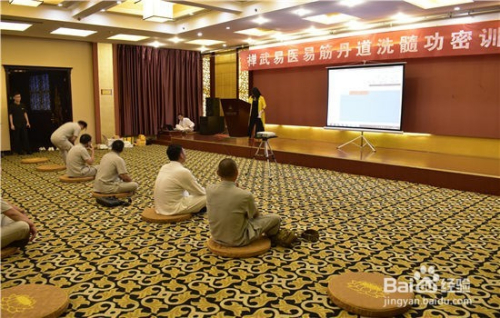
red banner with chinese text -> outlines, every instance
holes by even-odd
[[[318,65],[329,65],[368,61],[393,60],[416,58],[451,56],[493,54],[500,54],[500,21],[488,21],[469,24],[464,24],[397,31],[331,39],[319,41],[270,47],[258,49],[251,49],[240,53],[242,70],[256,70]]]

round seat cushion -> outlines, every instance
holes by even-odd
[[[62,165],[52,164],[49,164],[45,165],[40,165],[36,167],[36,170],[44,172],[50,172],[66,170],[66,166]]]
[[[222,245],[216,242],[210,238],[207,244],[208,248],[215,254],[222,256],[234,258],[244,258],[251,257],[263,254],[269,250],[271,246],[271,242],[269,238],[265,237],[262,237],[245,246],[233,247]]]
[[[32,158],[27,158],[21,159],[21,163],[26,164],[32,164],[41,163],[49,161],[49,159],[44,157],[36,157]]]
[[[19,318],[55,317],[59,317],[67,308],[69,304],[69,296],[67,292],[60,288],[52,285],[32,284],[27,284],[10,288],[2,289],[1,292],[2,297],[1,314],[2,318],[14,317]]]
[[[350,272],[331,277],[328,286],[328,294],[331,300],[339,307],[349,312],[363,316],[374,317],[390,317],[402,314],[410,309],[414,296],[414,292],[401,292],[397,291],[391,292],[384,292],[384,279],[392,277],[377,273]]]
[[[19,249],[18,247],[12,246],[8,246],[6,247],[1,249],[1,259],[3,259],[16,253]]]
[[[101,197],[109,197],[124,198],[132,196],[133,194],[132,192],[118,193],[104,193],[94,192],[93,191],[92,196],[96,198]]]
[[[64,176],[60,176],[59,178],[61,182],[72,183],[85,182],[94,180],[94,178],[93,176],[85,177],[70,177],[66,175],[62,175]]]
[[[193,215],[191,214],[167,215],[157,214],[154,208],[146,208],[143,212],[141,217],[143,221],[154,223],[173,223],[182,221],[190,219]]]

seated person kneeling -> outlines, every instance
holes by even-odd
[[[171,162],[162,166],[155,181],[154,194],[154,199],[155,209],[158,214],[167,215],[173,215],[193,213],[197,212],[204,208],[206,204],[206,194],[205,190],[197,181],[191,172],[186,168],[183,165],[187,158],[182,146],[174,144],[168,146],[166,153]]]
[[[11,205],[2,199],[1,202],[1,248],[12,246],[23,248],[29,241],[34,239],[37,233],[34,223],[25,215],[21,209]]]
[[[185,117],[181,114],[178,115],[179,122],[180,123],[176,125],[175,130],[181,131],[184,132],[193,132],[194,130],[195,125],[189,118]]]
[[[67,157],[67,167],[66,174],[70,177],[92,177],[96,175],[98,166],[91,166],[95,159],[94,154],[94,149],[92,145],[91,138],[90,134],[83,134],[80,138],[80,144],[73,147],[69,150]],[[88,153],[87,149],[90,150],[91,154]]]
[[[220,183],[213,185],[207,186],[207,207],[208,217],[211,235],[213,240],[220,244],[228,246],[244,246],[259,238],[263,234],[270,238],[273,245],[281,245],[289,248],[297,238],[293,232],[284,229],[280,230],[281,218],[275,214],[260,215],[256,207],[252,193],[237,187],[236,181],[238,176],[238,169],[235,161],[226,157],[219,164],[217,173],[221,179]]]
[[[138,187],[137,182],[132,182],[132,178],[129,176],[124,159],[120,157],[120,153],[124,150],[124,142],[121,140],[115,140],[112,144],[112,150],[103,156],[100,162],[94,182],[94,191],[96,192],[108,194],[116,193],[135,192]]]

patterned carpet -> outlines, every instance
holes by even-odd
[[[300,232],[309,228],[317,229],[321,235],[318,243],[303,242],[293,248],[273,248],[263,255],[246,259],[232,259],[215,256],[205,246],[209,233],[206,214],[196,215],[190,220],[175,224],[151,224],[141,221],[140,216],[144,208],[152,206],[153,184],[160,166],[167,162],[164,146],[153,145],[125,150],[123,154],[132,177],[140,186],[131,206],[114,208],[100,207],[91,196],[92,183],[62,184],[57,177],[65,172],[38,172],[33,165],[20,163],[21,156],[5,156],[2,161],[2,196],[29,211],[39,230],[39,237],[24,251],[1,261],[1,289],[24,284],[53,284],[70,292],[70,305],[63,317],[356,317],[332,303],[326,293],[329,277],[349,271],[382,273],[409,283],[422,266],[435,268],[441,279],[470,280],[470,289],[460,293],[416,293],[417,302],[404,317],[500,317],[500,257],[499,246],[500,218],[500,197],[437,188],[429,186],[339,173],[331,171],[279,164],[271,170],[273,178],[269,179],[263,162],[235,157],[240,167],[239,185],[253,192],[262,211],[280,214],[285,227]],[[188,166],[203,185],[217,182],[215,167],[224,155],[188,150]],[[58,151],[39,154],[50,158],[52,163],[61,163]],[[432,299],[446,299],[455,303],[432,303]],[[107,151],[95,151],[98,159]]]

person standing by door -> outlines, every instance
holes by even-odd
[[[31,127],[25,105],[21,103],[21,94],[17,92],[13,94],[13,102],[9,105],[8,110],[9,116],[10,128],[13,134],[13,150],[19,154],[24,154],[26,153],[31,154],[31,149],[29,144],[28,133],[27,129]]]

